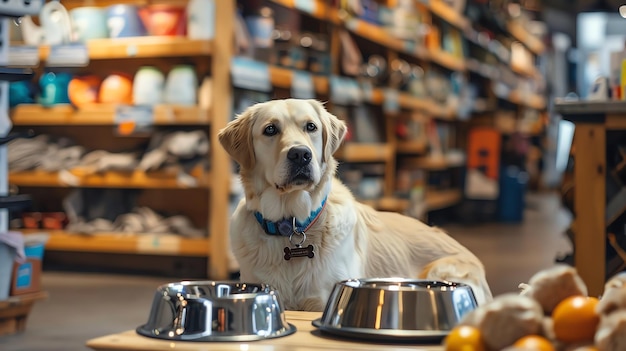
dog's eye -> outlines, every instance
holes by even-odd
[[[314,123],[310,122],[308,123],[307,123],[306,127],[307,131],[312,132],[317,130],[317,126]]]
[[[278,132],[278,130],[275,125],[271,124],[267,126],[266,126],[263,133],[264,135],[271,136],[276,135]]]

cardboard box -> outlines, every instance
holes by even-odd
[[[26,261],[22,263],[14,263],[11,288],[10,296],[22,295],[37,292],[41,290],[41,283],[42,263],[45,245],[42,243],[35,243],[37,244],[26,245],[24,249],[26,256]]]

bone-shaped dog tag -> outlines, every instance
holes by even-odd
[[[291,258],[295,258],[304,257],[313,258],[315,254],[313,245],[309,245],[306,247],[302,247],[298,245],[294,248],[285,247],[284,250],[284,259],[286,260],[290,260]]]

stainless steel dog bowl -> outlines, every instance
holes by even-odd
[[[199,281],[201,282],[185,282],[173,283],[161,286],[156,291],[147,323],[137,328],[137,333],[144,336],[173,341],[251,341],[285,336],[296,332],[295,327],[287,323],[278,293],[266,284],[252,284],[233,282]]]
[[[348,280],[337,283],[334,287],[321,318],[312,322],[321,331],[341,336],[368,339],[395,341],[441,341],[465,314],[477,307],[477,303],[471,287],[464,284],[448,282],[394,278],[390,279],[370,279]]]

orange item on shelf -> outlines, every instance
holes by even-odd
[[[186,35],[186,7],[163,4],[155,4],[140,8],[139,13],[142,21],[147,29],[149,35],[156,36],[182,36]]]
[[[133,103],[132,85],[132,80],[128,75],[116,73],[108,76],[102,82],[99,93],[99,101],[102,103],[108,103],[131,104]]]
[[[469,133],[468,139],[467,166],[468,169],[480,169],[489,179],[497,180],[499,176],[501,139],[500,132],[495,129],[486,127],[472,129]]]
[[[90,75],[75,77],[69,82],[68,89],[68,96],[72,104],[79,107],[91,104],[98,102],[98,97],[100,85],[103,82],[100,78],[94,75]]]

